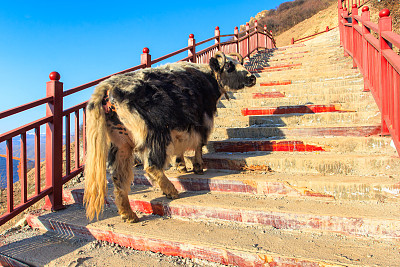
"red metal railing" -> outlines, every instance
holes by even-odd
[[[293,37],[291,40],[291,44],[295,44],[297,42],[304,41],[321,34],[324,33],[329,32],[329,31],[334,29],[337,27],[331,28],[330,29],[328,25],[325,30],[326,31],[322,31],[305,37],[300,38],[296,40]]]
[[[392,31],[392,20],[389,9],[384,9],[380,11],[378,24],[370,22],[370,13],[368,5],[363,7],[361,17],[358,13],[358,9],[356,3],[352,7],[352,13],[349,17],[348,12],[341,4],[339,0],[339,23],[341,42],[344,49],[345,55],[350,55],[353,59],[353,63],[354,67],[358,67],[364,76],[364,81],[365,91],[371,91],[381,112],[382,118],[382,135],[391,135],[392,138],[398,152],[400,155],[400,124],[399,120],[400,108],[400,55],[393,51],[393,46],[400,50],[400,36]]]
[[[351,14],[353,5],[358,5],[356,6],[361,7],[371,1],[372,0],[338,0],[342,3],[339,4],[343,7],[341,8],[347,8],[348,11],[349,9],[349,14]]]
[[[56,210],[63,208],[62,189],[64,184],[83,171],[84,166],[83,157],[86,147],[85,127],[86,101],[63,111],[63,101],[64,97],[94,86],[113,75],[120,74],[150,67],[154,64],[182,53],[188,51],[188,55],[180,60],[198,63],[208,63],[210,58],[218,51],[222,51],[226,53],[236,52],[246,57],[260,48],[270,49],[275,47],[275,42],[271,33],[267,32],[266,25],[263,30],[259,30],[256,24],[253,28],[247,27],[245,32],[239,33],[237,26],[234,33],[229,35],[221,35],[218,26],[215,30],[215,36],[196,44],[193,33],[189,35],[188,46],[179,50],[156,59],[152,61],[148,48],[144,48],[141,57],[141,64],[136,66],[82,85],[63,91],[63,84],[60,80],[60,75],[56,72],[50,73],[50,80],[47,84],[47,92],[46,97],[21,106],[0,112],[0,119],[8,117],[42,105],[46,105],[46,113],[44,117],[0,135],[0,142],[6,142],[7,202],[7,210],[0,218],[0,226],[38,201],[45,197],[45,208]],[[27,131],[35,130],[35,193],[28,199],[27,180],[27,152],[26,139]],[[15,205],[14,201],[13,166],[13,137],[21,137],[21,165],[20,170],[21,204]],[[40,126],[46,126],[46,137],[45,188],[41,189],[40,136]],[[74,158],[75,164],[71,167],[71,116],[75,116],[74,129]],[[196,53],[195,48],[214,40],[214,44]],[[231,37],[229,41],[221,42],[221,38]],[[80,127],[80,114],[82,114],[82,127]],[[65,134],[65,147],[63,143],[63,134]],[[63,145],[65,149],[65,156],[63,156]],[[63,127],[63,120],[66,125]]]

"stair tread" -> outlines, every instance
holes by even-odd
[[[130,224],[121,222],[115,208],[106,208],[100,221],[88,223],[83,206],[75,205],[55,213],[47,213],[30,215],[28,220],[31,225],[44,229],[53,227],[55,231],[61,232],[67,237],[73,235],[85,235],[120,243],[140,250],[144,249],[167,254],[175,254],[189,256],[193,255],[200,256],[224,263],[237,265],[241,261],[261,264],[265,263],[262,259],[272,259],[276,261],[281,261],[285,260],[289,263],[313,262],[317,265],[324,262],[348,265],[353,263],[366,265],[375,264],[400,264],[400,258],[393,253],[398,250],[395,244],[386,241],[372,240],[347,237],[335,234],[299,233],[282,231],[271,227],[244,226],[236,223],[225,224],[209,222],[186,221],[150,215],[141,215],[142,223]]]
[[[148,187],[142,186],[136,186],[129,195],[130,200],[140,200],[154,204],[161,203],[169,207],[180,206],[187,206],[191,207],[195,206],[202,207],[213,210],[223,209],[228,210],[233,213],[237,210],[247,210],[264,212],[269,213],[276,213],[305,214],[313,216],[322,216],[345,217],[353,219],[360,218],[367,218],[379,220],[392,220],[400,224],[400,219],[398,215],[400,212],[400,206],[396,203],[380,203],[374,202],[321,200],[317,199],[307,198],[302,199],[289,197],[272,197],[256,195],[233,193],[211,192],[181,192],[178,199],[171,200],[163,197],[159,191],[155,191]],[[196,217],[200,219],[198,215],[194,213],[192,217]]]

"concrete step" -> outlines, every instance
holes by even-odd
[[[257,116],[261,115],[264,116],[269,114],[274,115],[269,113],[276,109],[277,115],[284,115],[280,113],[303,115],[312,113],[312,110],[316,108],[315,106],[321,107],[320,111],[324,111],[323,110],[324,105],[329,112],[330,106],[335,106],[331,103],[325,106],[324,103],[315,103],[315,105],[291,105],[290,99],[280,98],[273,101],[275,105],[271,106],[269,105],[268,101],[262,100],[257,100],[253,102],[261,103],[257,106],[250,106],[246,105],[237,107],[234,103],[228,103],[228,107],[222,107],[222,103],[217,104],[219,108],[217,112],[217,116],[223,117],[230,116]],[[351,102],[343,103],[336,105],[341,108],[336,110],[332,112],[343,112],[347,113],[352,112],[379,112],[376,102],[372,99],[364,99],[357,102]],[[240,105],[240,101],[236,102]],[[310,106],[314,106],[314,108],[310,108]],[[266,106],[261,106],[262,103]]]
[[[277,76],[289,74],[298,75],[302,71],[308,71],[302,75],[309,76],[314,74],[318,76],[328,76],[335,75],[333,76],[345,75],[353,73],[359,73],[358,69],[352,69],[352,64],[346,61],[341,62],[333,59],[329,60],[314,60],[313,64],[306,63],[302,61],[300,62],[286,62],[275,64],[270,64],[264,61],[263,63],[245,67],[251,72],[259,74],[261,76],[268,77],[273,76]],[[329,66],[329,69],[326,69],[326,66]]]
[[[252,139],[259,138],[265,139],[266,138],[276,138],[280,139],[290,137],[319,137],[350,136],[357,137],[376,136],[381,133],[381,125],[374,125],[362,124],[360,125],[356,124],[351,126],[345,126],[327,125],[323,127],[313,126],[285,127],[263,127],[235,128],[227,127],[229,128],[215,127],[210,137],[210,141],[237,138],[248,138]]]
[[[318,125],[322,127],[334,124],[337,126],[360,125],[370,124],[379,125],[381,121],[381,116],[379,112],[375,111],[369,112],[332,112],[309,114],[291,114],[281,115],[259,116],[241,116],[232,114],[231,116],[226,113],[219,112],[218,116],[214,119],[215,128],[231,128],[262,127],[284,127],[313,126]]]
[[[206,260],[228,265],[241,266],[263,266],[267,264],[277,266],[331,266],[360,264],[365,265],[396,265],[400,264],[397,245],[390,241],[374,240],[363,238],[356,238],[334,234],[321,234],[309,232],[300,233],[294,232],[288,232],[272,227],[259,227],[255,225],[244,225],[237,223],[222,224],[224,223],[187,221],[150,215],[141,216],[142,222],[134,224],[122,223],[114,207],[106,208],[100,221],[90,223],[86,220],[84,208],[80,205],[73,205],[56,213],[43,212],[31,214],[27,217],[29,225],[42,231],[50,231],[66,238],[78,237],[102,240],[115,243],[138,250],[149,251],[170,255]]]
[[[390,155],[395,155],[395,148],[391,146],[392,139],[389,137],[332,137],[328,138],[322,137],[313,137],[293,138],[288,137],[283,139],[239,139],[212,141],[203,149],[203,153],[224,152],[249,152],[254,151],[277,152],[318,152],[340,152],[347,153],[351,152],[364,153],[378,153]]]
[[[332,198],[302,198],[286,196],[274,197],[262,195],[214,192],[207,191],[189,192],[181,192],[178,199],[170,200],[163,196],[160,191],[144,186],[135,185],[129,197],[131,207],[135,211],[180,219],[189,219],[199,221],[217,220],[222,222],[232,222],[263,225],[285,230],[333,232],[339,232],[343,234],[363,237],[386,238],[398,240],[400,236],[400,221],[397,215],[400,211],[400,206],[396,203],[388,201],[384,202],[365,201],[367,202],[345,200],[339,201]],[[108,193],[108,203],[114,203],[113,187],[110,183]]]
[[[349,57],[343,57],[343,51],[341,48],[332,50],[328,53],[319,52],[315,51],[306,50],[299,52],[288,52],[285,54],[279,54],[273,51],[264,52],[260,52],[252,57],[245,65],[247,67],[252,67],[255,65],[267,65],[287,63],[297,63],[312,64],[314,61],[319,60],[335,63],[338,62],[345,62],[352,63],[352,59]]]
[[[249,88],[245,88],[241,90],[234,92],[229,92],[229,95],[233,94],[248,93],[256,93],[272,91],[285,92],[286,96],[296,96],[307,95],[328,94],[351,93],[362,92],[364,89],[364,84],[363,79],[356,78],[352,78],[346,79],[339,78],[337,79],[327,79],[323,81],[313,82],[307,82],[303,80],[277,79],[271,79],[264,82],[259,82],[254,86]],[[264,87],[263,84],[269,85]],[[290,95],[286,95],[289,93],[291,93]]]
[[[212,192],[235,193],[268,196],[273,198],[286,196],[299,198],[300,199],[309,198],[321,200],[351,200],[355,201],[396,202],[400,202],[400,176],[365,176],[361,179],[357,176],[341,176],[313,174],[312,173],[302,174],[292,174],[272,172],[248,171],[240,171],[208,169],[201,175],[196,175],[192,171],[184,174],[172,169],[166,171],[167,178],[172,182],[179,192],[194,192],[201,191]],[[84,186],[79,184],[64,191],[64,201],[69,204],[78,203],[83,204]],[[134,186],[151,186],[152,184],[141,167],[136,167],[134,170]]]
[[[254,73],[257,79],[257,83],[266,82],[273,80],[282,80],[291,79],[292,81],[297,80],[305,82],[320,82],[328,80],[336,79],[341,80],[346,80],[350,78],[362,78],[361,74],[356,72],[352,70],[348,71],[347,70],[343,71],[333,71],[326,73],[322,70],[310,71],[306,69],[299,69],[297,70],[293,70],[273,72],[263,73]],[[307,75],[304,75],[306,71]]]
[[[246,170],[272,171],[282,173],[305,174],[310,173],[326,175],[339,175],[362,176],[385,175],[396,176],[400,171],[400,160],[396,154],[390,155],[375,153],[353,153],[317,152],[258,152],[251,152],[241,153],[227,152],[211,153],[204,155],[204,160],[206,167],[211,169]]]
[[[298,104],[315,103],[337,103],[352,102],[357,101],[361,99],[372,98],[371,92],[363,92],[359,86],[354,86],[354,91],[350,91],[345,93],[320,94],[316,94],[319,90],[313,90],[313,94],[309,94],[312,92],[304,92],[298,91],[297,95],[293,95],[295,92],[278,91],[274,88],[262,87],[263,91],[261,92],[245,92],[239,91],[235,93],[231,92],[228,94],[230,101],[241,101],[258,99],[263,100],[274,103],[273,101],[278,101],[282,98],[289,98],[293,101],[294,105]],[[348,91],[350,87],[343,87],[343,91]],[[221,101],[223,104],[229,101],[224,98]]]
[[[326,96],[320,95],[316,95],[296,97],[285,97],[263,98],[255,93],[255,99],[242,99],[238,100],[234,99],[222,99],[217,105],[218,108],[236,108],[234,107],[243,108],[268,107],[284,108],[286,105],[293,108],[296,106],[310,106],[310,109],[313,109],[313,106],[321,106],[320,112],[322,110],[322,106],[326,106],[326,110],[343,111],[343,112],[353,110],[343,110],[340,106],[347,105],[356,105],[358,106],[366,104],[375,104],[376,102],[370,93],[360,93],[336,95],[330,95]],[[337,105],[337,109],[330,109],[327,107]],[[301,112],[291,112],[294,113],[303,113]],[[264,113],[259,115],[265,115]]]

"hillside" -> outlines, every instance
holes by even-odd
[[[278,47],[288,45],[290,44],[292,38],[299,39],[325,30],[327,26],[331,28],[338,26],[337,9],[337,1],[328,1],[328,7],[322,10],[319,9],[321,4],[315,6],[319,7],[313,10],[302,8],[309,11],[303,13],[306,15],[312,14],[314,15],[308,17],[304,16],[298,16],[298,22],[288,29],[284,29],[280,24],[279,20],[276,21],[279,7],[274,11],[266,10],[260,12],[249,20],[250,25],[254,25],[254,21],[258,19],[259,25],[267,25],[268,29],[272,29]],[[388,8],[391,12],[391,16],[393,20],[393,30],[400,34],[400,3],[396,0],[372,0],[366,4],[370,7],[371,19],[374,23],[378,23],[379,11],[384,8]],[[287,14],[292,14],[301,6],[296,6],[294,9],[285,10]],[[299,2],[299,0],[291,2],[286,2],[282,4]],[[285,13],[281,15],[285,17]],[[245,26],[241,26],[242,30]]]

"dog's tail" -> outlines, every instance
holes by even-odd
[[[86,215],[89,220],[93,220],[96,215],[97,220],[102,211],[107,193],[106,165],[107,155],[110,144],[109,138],[107,134],[106,118],[102,103],[106,93],[110,89],[110,85],[106,83],[101,83],[95,90],[90,99],[87,106],[86,132],[87,142],[87,148],[85,168],[84,172],[85,178],[85,184],[84,201],[86,209]]]

